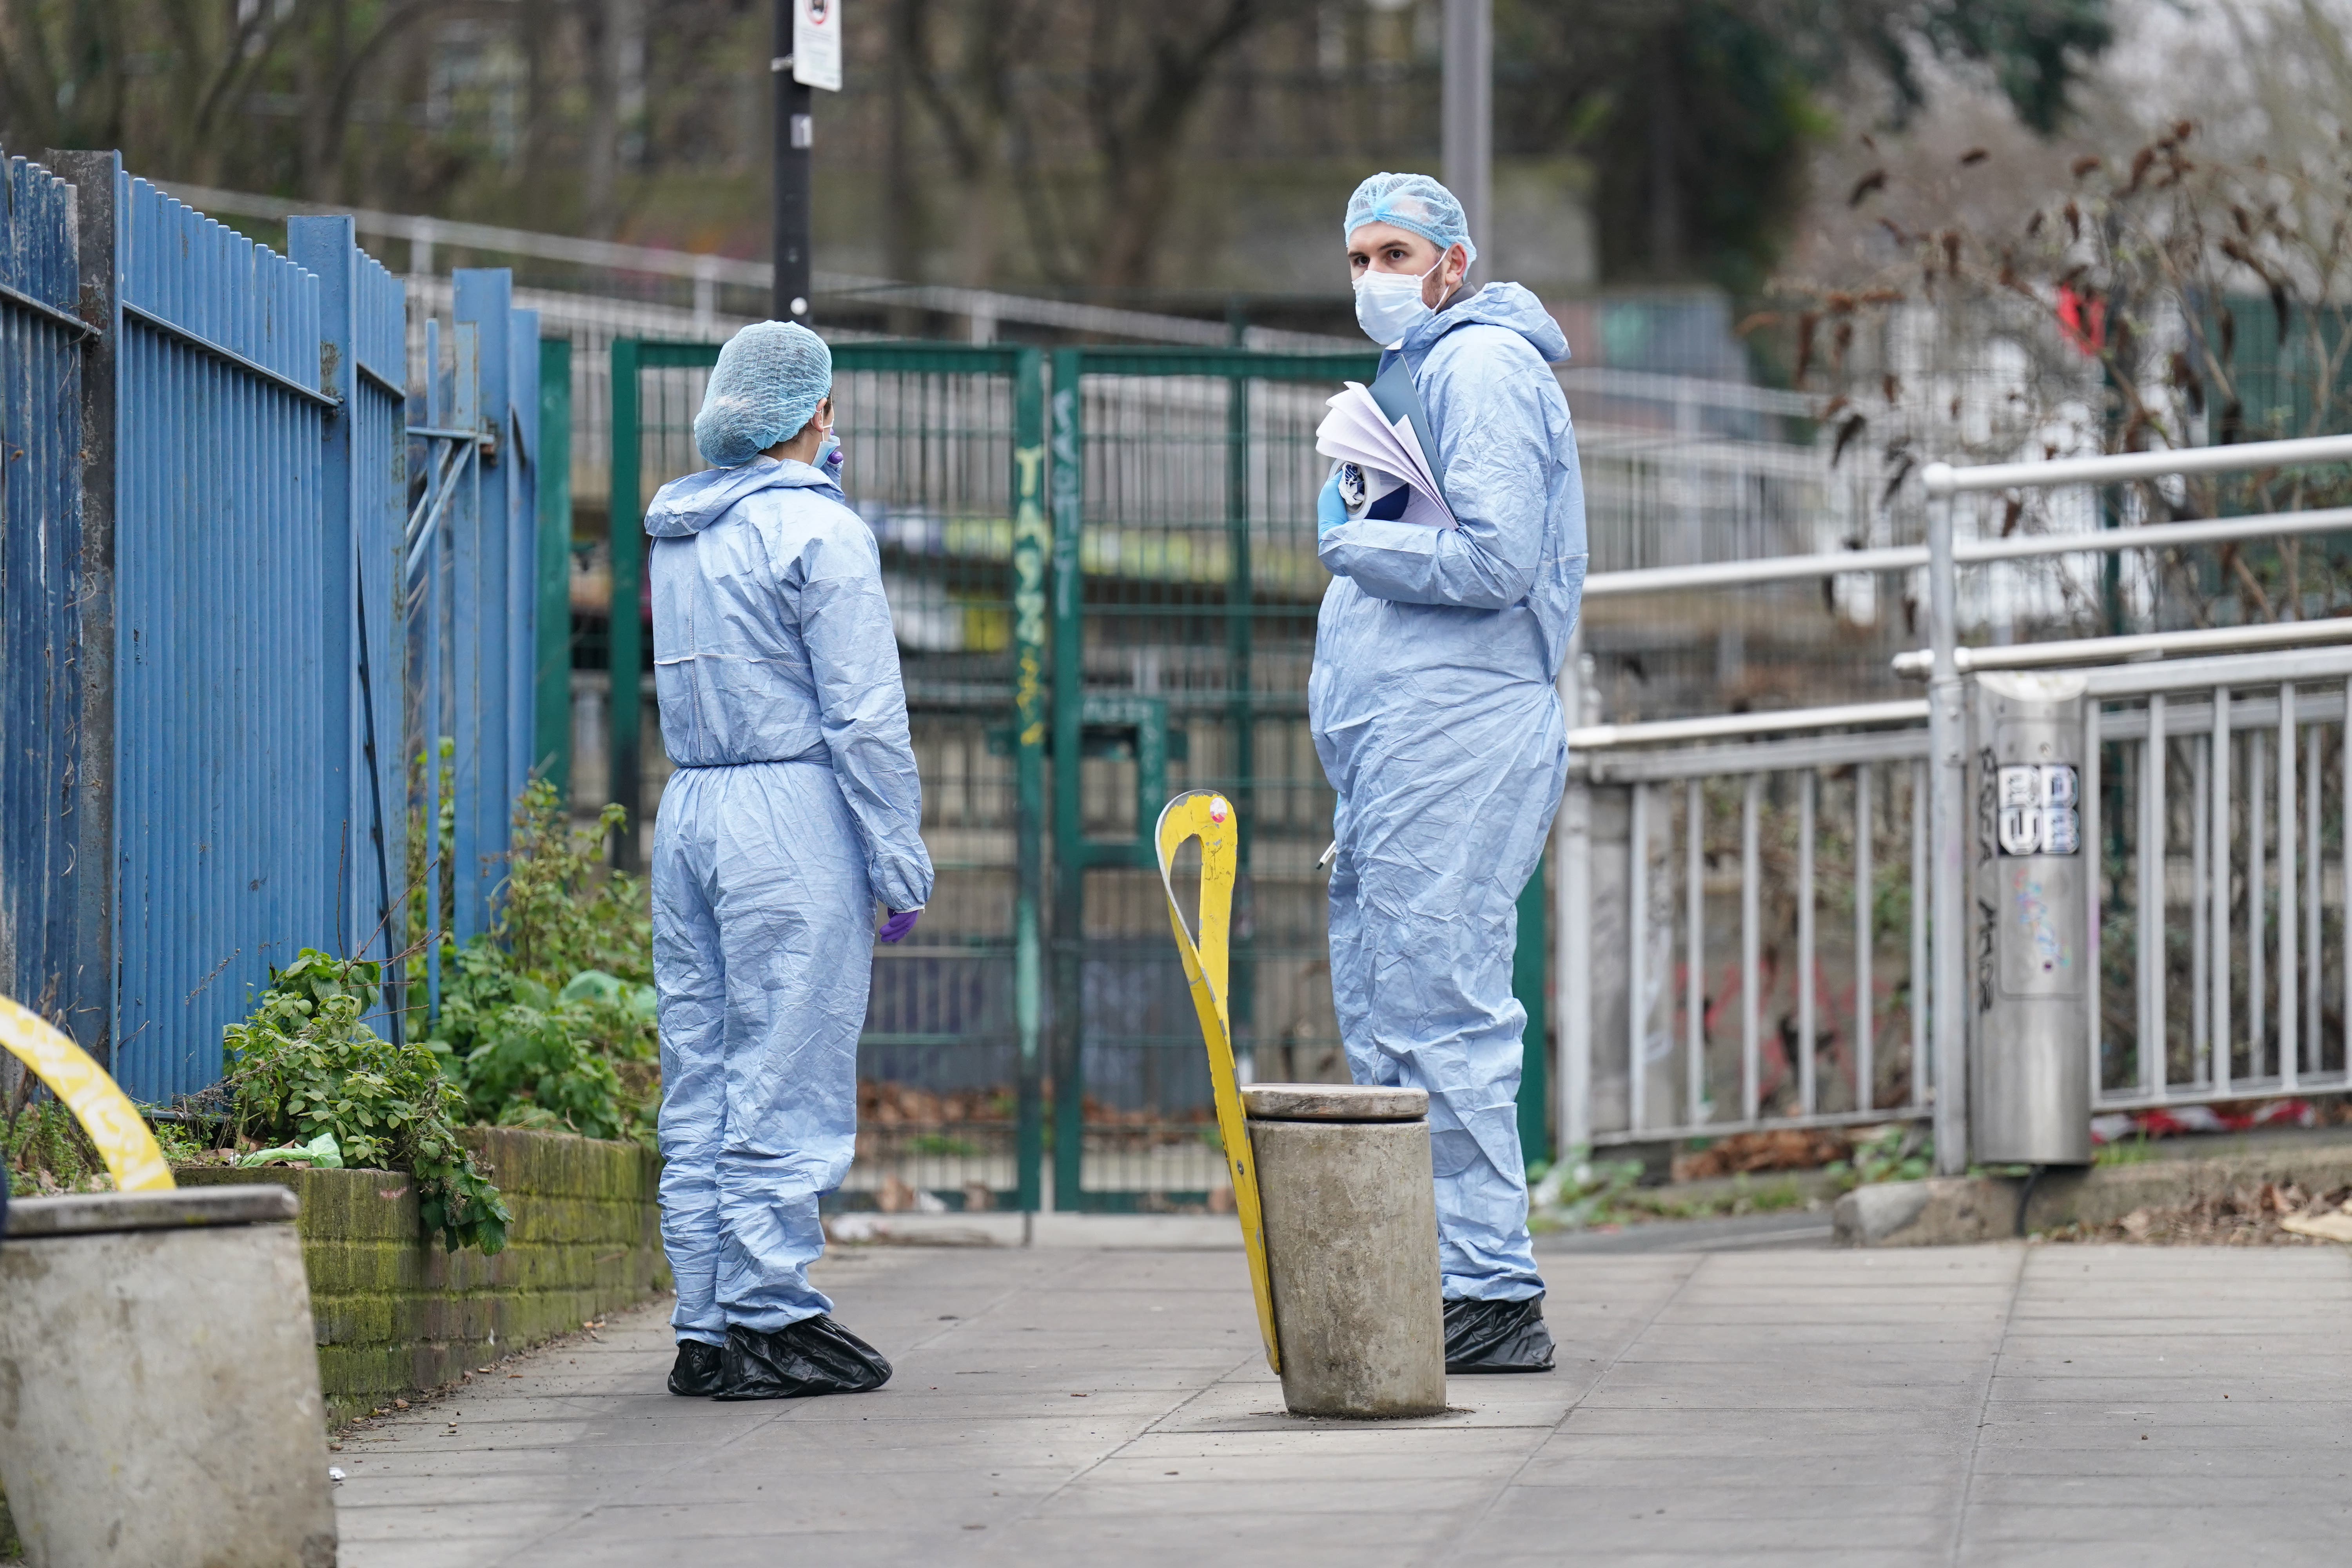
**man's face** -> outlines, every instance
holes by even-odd
[[[1435,244],[1421,235],[1386,223],[1375,222],[1358,228],[1348,237],[1348,258],[1351,282],[1370,271],[1427,277],[1423,289],[1423,302],[1433,310],[1458,287],[1467,268],[1466,250],[1458,244],[1444,250],[1443,268],[1439,268],[1440,252]]]

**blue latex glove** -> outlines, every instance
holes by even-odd
[[[877,940],[884,944],[894,944],[903,940],[914,929],[921,910],[918,910],[888,912],[877,932]]]
[[[1318,540],[1348,521],[1346,503],[1341,496],[1339,468],[1335,466],[1317,499]]]

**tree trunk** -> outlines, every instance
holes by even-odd
[[[908,119],[912,107],[908,80],[908,63],[901,50],[893,48],[885,56],[885,85],[888,120],[886,148],[886,188],[883,215],[885,267],[892,279],[920,281],[926,238],[923,205],[915,179]],[[908,335],[894,319],[893,330]]]
[[[591,237],[609,237],[617,225],[617,182],[621,141],[620,12],[622,0],[581,0],[578,13],[590,77],[583,153],[583,227]]]
[[[1654,32],[1647,53],[1648,111],[1646,119],[1648,247],[1652,270],[1659,277],[1678,277],[1685,269],[1687,247],[1682,189],[1679,183],[1681,112],[1675,68],[1677,28],[1670,22]]]
[[[325,10],[320,25],[309,29],[299,75],[302,85],[305,133],[299,153],[299,189],[313,202],[332,203],[340,199],[342,183],[342,154],[351,110],[341,89],[350,54],[350,0],[314,0]]]

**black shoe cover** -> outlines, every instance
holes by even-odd
[[[887,1361],[871,1347],[826,1316],[819,1315],[770,1334],[730,1324],[720,1364],[719,1385],[712,1397],[724,1401],[778,1399],[877,1390],[887,1383],[893,1370]]]
[[[698,1341],[679,1341],[675,1364],[669,1374],[667,1385],[670,1393],[682,1396],[708,1396],[716,1393],[720,1385],[721,1348]]]
[[[1514,1301],[1454,1299],[1444,1301],[1446,1373],[1546,1373],[1553,1369],[1554,1343],[1541,1318],[1541,1295]]]

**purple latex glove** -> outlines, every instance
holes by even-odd
[[[889,912],[877,931],[877,940],[886,944],[894,944],[901,941],[914,929],[921,910],[918,910]]]

